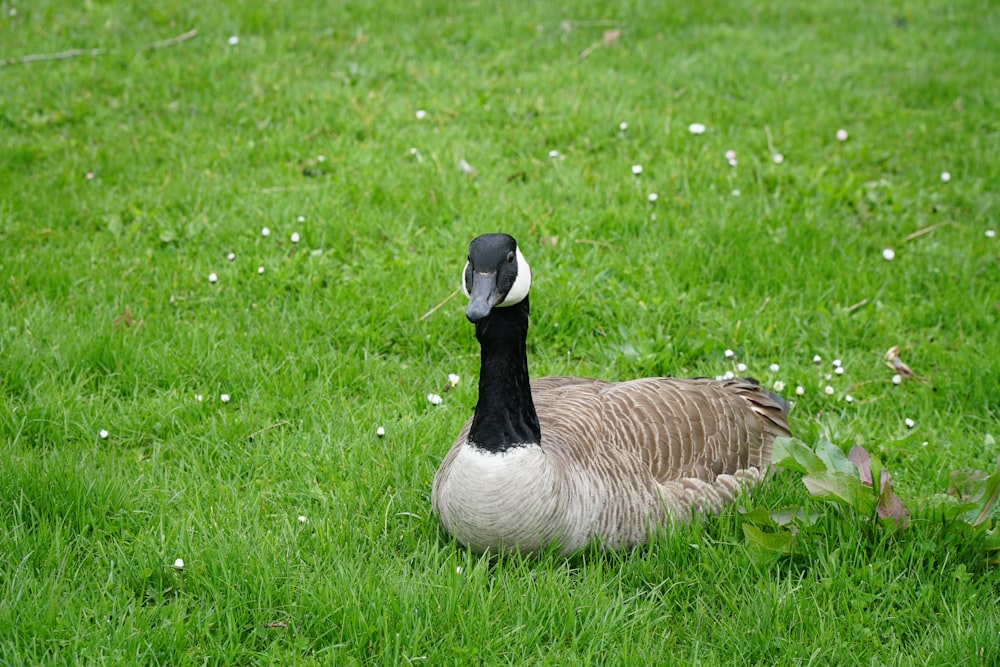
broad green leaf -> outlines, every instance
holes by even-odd
[[[740,510],[744,519],[752,523],[752,524],[776,528],[777,524],[772,519],[771,514],[767,508],[763,506],[758,506],[750,510]]]
[[[934,494],[934,495],[921,499],[915,511],[915,515],[919,518],[930,521],[950,522],[965,513],[977,508],[977,503],[962,501],[950,495],[944,494]]]
[[[800,507],[786,507],[774,511],[770,513],[771,518],[776,525],[783,526],[793,524],[805,527],[813,525],[820,518],[820,514],[816,512],[810,513],[806,508]]]
[[[795,539],[791,532],[784,531],[776,532],[765,532],[748,523],[744,523],[743,528],[748,544],[766,552],[781,555],[790,555],[795,553],[794,544]]]
[[[812,496],[817,498],[842,503],[865,515],[874,514],[877,500],[874,490],[866,486],[857,478],[849,474],[838,471],[827,471],[819,474],[803,476],[803,482]]]
[[[984,549],[987,551],[1000,551],[1000,523],[992,529],[986,532],[984,538]]]
[[[983,495],[987,478],[987,474],[983,470],[965,468],[951,471],[949,475],[949,487],[947,493],[961,500],[976,501]]]
[[[969,513],[968,521],[973,525],[978,525],[988,519],[1000,495],[1000,470],[995,471],[991,476],[983,471],[975,469],[961,469],[950,472],[948,494],[961,502],[972,504],[973,508]]]
[[[775,439],[772,451],[772,463],[790,470],[809,474],[823,472],[828,468],[815,453],[799,440],[792,438],[782,438]]]
[[[828,470],[841,472],[855,477],[859,477],[858,469],[854,464],[850,462],[840,448],[826,440],[822,439],[816,445],[815,452],[818,458],[822,460]]]

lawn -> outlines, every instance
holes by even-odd
[[[475,404],[479,353],[457,289],[468,241],[481,232],[505,231],[517,237],[534,273],[529,361],[534,376],[570,374],[617,380],[641,376],[749,374],[795,402],[790,424],[801,442],[864,447],[892,470],[896,493],[911,505],[948,489],[952,470],[1000,466],[1000,63],[1000,7],[991,2],[607,2],[74,2],[0,2],[0,664],[361,664],[1000,665],[1000,572],[975,538],[916,514],[909,529],[894,534],[871,517],[812,499],[794,471],[782,470],[733,510],[674,529],[632,553],[488,559],[464,552],[438,526],[429,499],[434,471]],[[818,519],[792,556],[767,555],[745,540],[745,509],[808,506]],[[895,381],[884,355],[893,345],[914,376]]]

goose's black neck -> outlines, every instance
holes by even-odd
[[[530,389],[526,350],[529,310],[528,297],[511,306],[494,307],[487,317],[476,323],[476,335],[481,347],[481,364],[479,384],[479,396],[468,440],[480,448],[499,453],[518,446],[540,442],[540,428]]]

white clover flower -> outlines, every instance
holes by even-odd
[[[726,371],[726,373],[722,376],[724,380],[731,380],[735,378],[735,374],[731,371]]]
[[[737,167],[738,163],[736,159],[734,158],[733,158],[728,160],[728,162],[729,166],[733,168]]]
[[[291,234],[290,239],[293,244],[296,244],[300,242],[301,238],[299,232],[295,232]]]
[[[265,267],[263,266],[259,266],[257,269],[258,276],[259,275],[263,275],[265,272]]]
[[[735,160],[736,158],[736,153],[734,150],[730,149],[725,152],[725,158],[728,160]]]
[[[842,363],[841,359],[837,358],[839,359],[834,359],[832,362],[832,366],[836,368],[837,367],[841,367]]]
[[[454,387],[458,385],[460,381],[460,376],[454,373],[448,373],[448,379],[451,386]]]
[[[619,130],[623,132],[627,130],[628,128],[628,123],[623,121],[619,123]]]
[[[109,433],[106,429],[101,429],[98,434],[101,439],[106,439],[109,437]]]
[[[690,133],[696,135],[703,134],[706,130],[706,125],[699,123],[691,123],[688,128]]]
[[[771,372],[777,372],[780,370],[780,366],[776,363],[771,363],[773,364],[770,364],[769,368]]]
[[[382,438],[380,437],[384,437],[386,432],[384,427],[380,426],[376,428],[376,436]]]
[[[804,386],[800,385],[798,385],[795,390],[796,395],[801,396],[805,395],[805,390]]]
[[[239,37],[235,35],[229,37],[227,41],[230,46],[234,46],[238,44],[239,42]]]
[[[773,162],[777,165],[778,165],[782,164],[784,160],[784,156],[780,153],[776,153],[772,155]]]
[[[839,366],[834,369],[834,373],[838,375],[843,375],[845,371],[844,367],[840,366]]]
[[[773,384],[773,386],[774,390],[779,392],[784,390],[785,388],[785,384],[784,382],[780,380],[776,380]]]
[[[228,403],[230,400],[230,395],[226,393],[224,393],[220,395],[220,401],[224,403]]]
[[[905,418],[904,423],[906,427],[911,429],[915,427],[915,422],[913,419],[909,418]]]
[[[733,191],[732,189],[731,195],[735,197],[739,197],[741,195],[741,191],[738,189],[734,189]]]
[[[943,172],[942,172],[940,177],[942,182],[948,183],[951,179],[951,175],[949,172],[945,171]]]
[[[184,568],[185,566],[184,562],[182,558],[178,558],[173,562],[173,567],[180,570]]]
[[[996,235],[996,231],[992,229],[989,229],[985,231],[985,236],[988,238],[994,238]]]
[[[319,162],[325,162],[326,160],[326,156],[321,154],[317,156],[316,160]]]
[[[658,194],[654,192],[655,193],[649,193],[647,197],[648,201],[652,203],[655,203],[658,199]]]
[[[464,173],[468,175],[474,175],[476,172],[475,168],[467,161],[464,159],[459,160],[459,169]]]
[[[642,165],[636,164],[631,167],[631,170],[632,174],[637,176],[641,174],[643,170],[643,169]]]
[[[741,362],[737,364],[737,371],[743,373],[741,372],[746,372],[747,368],[747,364]]]
[[[882,250],[882,257],[887,261],[892,261],[895,257],[895,251],[891,248],[886,248]]]
[[[735,357],[735,352],[731,349],[726,349],[724,352],[724,356],[728,359]]]
[[[427,399],[430,403],[434,405],[438,405],[442,404],[443,400],[440,395],[433,393],[427,394]]]
[[[89,180],[93,180],[95,176],[94,172],[87,172],[85,176],[86,180],[91,181]]]
[[[824,387],[824,393],[827,395],[833,395],[834,391],[834,387],[828,385]]]
[[[302,215],[300,215],[296,217],[297,222],[301,223],[305,221],[305,217]]]
[[[849,395],[851,394],[846,394],[848,395],[845,395],[844,400],[849,403],[852,403],[854,400],[853,396]]]
[[[427,113],[424,109],[419,109],[415,111],[415,116],[417,120],[422,120],[426,118],[427,117]]]
[[[812,361],[816,364],[817,364],[821,363],[822,359],[820,355],[819,354],[815,354],[812,359]]]
[[[302,524],[306,523],[307,519],[307,517],[303,515],[299,515],[297,518],[298,522]]]
[[[560,154],[558,150],[553,149],[549,151],[548,156],[551,159],[555,159],[560,157]]]
[[[838,129],[836,132],[836,140],[843,142],[847,140],[849,135],[847,129]]]
[[[208,279],[210,283],[215,283],[218,281],[218,277],[216,273],[213,272],[209,274]]]
[[[230,251],[227,255],[227,260],[231,262],[235,260],[237,258],[236,257],[235,253],[231,252]]]
[[[195,396],[195,400],[198,402],[202,402],[203,400],[203,395],[201,394],[196,394]]]
[[[900,385],[902,382],[902,376],[899,374],[894,374],[891,380],[894,385]]]
[[[271,231],[268,227],[264,226],[261,230],[261,236],[266,238],[270,235]]]

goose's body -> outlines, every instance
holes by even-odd
[[[608,549],[644,544],[651,530],[672,520],[684,521],[695,511],[714,512],[736,497],[744,486],[760,481],[769,463],[773,439],[788,433],[784,403],[750,380],[650,378],[617,383],[582,378],[550,377],[528,382],[526,343],[530,273],[514,241],[507,235],[487,235],[473,240],[464,279],[470,302],[466,315],[475,322],[482,353],[478,403],[475,412],[444,459],[433,482],[432,504],[447,531],[474,551],[538,551],[555,542],[567,554],[595,540]]]

